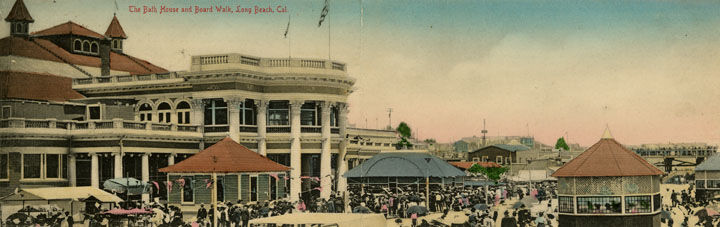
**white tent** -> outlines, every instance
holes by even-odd
[[[381,214],[364,214],[342,213],[296,213],[292,214],[288,214],[279,216],[256,219],[251,220],[249,224],[275,224],[279,226],[285,224],[303,224],[307,225],[316,224],[320,224],[321,226],[332,225],[340,227],[379,227],[386,226],[386,218]]]
[[[17,192],[0,199],[0,207],[2,215],[2,220],[4,220],[10,215],[17,212],[25,206],[42,207],[47,207],[50,205],[68,211],[72,211],[74,214],[80,212],[84,207],[84,203],[80,202],[88,198],[92,197],[98,200],[102,203],[117,203],[123,200],[112,194],[97,188],[89,187],[51,187],[49,188],[33,188],[21,189]]]

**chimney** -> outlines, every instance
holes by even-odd
[[[101,76],[109,76],[110,74],[110,40],[108,39],[102,39],[101,41],[100,39],[100,44],[99,55],[101,59]]]

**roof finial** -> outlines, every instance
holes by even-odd
[[[608,125],[606,123],[606,128],[601,139],[613,139],[613,137],[611,133]]]

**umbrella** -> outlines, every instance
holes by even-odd
[[[113,190],[119,193],[126,193],[129,195],[136,195],[143,194],[148,184],[134,178],[117,178],[113,179],[106,180],[103,184],[104,190]]]
[[[407,211],[408,214],[416,213],[419,216],[423,216],[427,214],[428,212],[427,208],[423,206],[416,206],[409,207]]]
[[[421,202],[425,200],[419,197],[420,196],[413,195],[409,197],[408,200],[412,202]]]
[[[487,204],[480,203],[475,205],[474,204],[474,208],[477,210],[487,210],[488,208]]]
[[[719,216],[720,214],[716,211],[710,208],[703,208],[695,213],[695,215],[700,217],[709,216]]]
[[[519,201],[515,203],[512,207],[514,209],[522,208],[522,207],[526,205],[523,202]]]
[[[661,214],[661,218],[667,219],[671,219],[672,217],[671,218],[671,213],[668,211],[664,210],[659,214]]]
[[[531,196],[526,196],[528,197],[524,197],[520,202],[521,202],[527,207],[532,207],[534,204],[540,202],[537,199]]]
[[[150,214],[154,212],[142,209],[136,208],[134,209],[127,210],[123,209],[112,209],[105,212],[103,214],[123,215],[136,214]]]
[[[361,206],[356,206],[358,207],[353,208],[353,213],[372,213],[369,209],[369,208]]]

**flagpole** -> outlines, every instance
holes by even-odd
[[[327,25],[328,23],[328,59],[331,60],[331,25],[328,16],[327,21],[328,19]],[[328,2],[330,1],[328,0],[327,0]],[[329,6],[329,3],[328,4]]]

